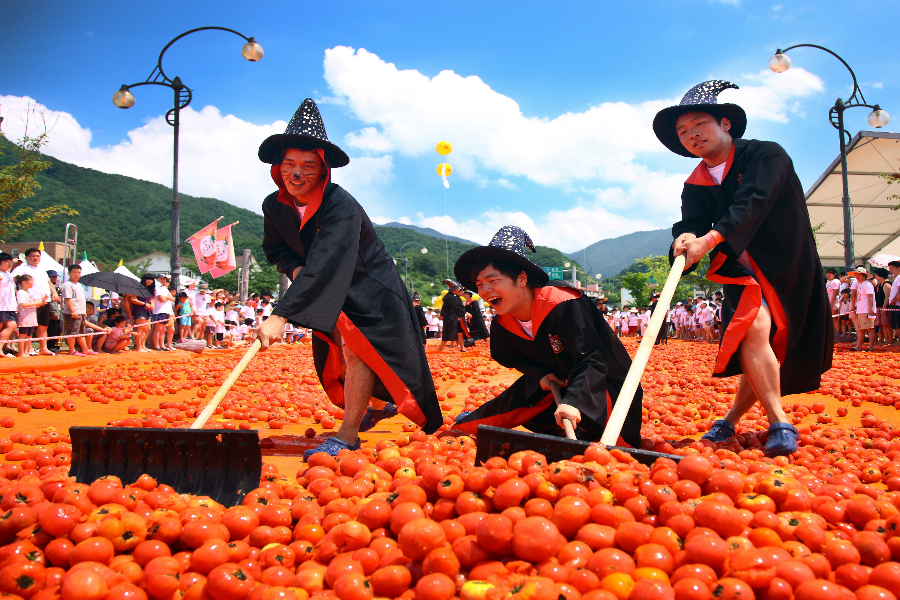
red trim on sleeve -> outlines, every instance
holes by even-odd
[[[779,363],[783,363],[786,355],[786,350],[788,335],[788,321],[782,305],[778,296],[774,289],[765,277],[755,262],[748,254],[749,259],[764,296],[769,307],[772,318],[776,326],[776,331],[772,340],[772,344],[773,350]]]
[[[702,186],[713,186],[720,185],[713,179],[705,162],[701,161],[694,170],[685,183]],[[733,144],[726,162],[726,167],[723,176],[723,180],[730,170],[732,165],[735,153],[735,147]]]
[[[554,402],[552,395],[548,393],[545,397],[538,402],[535,406],[518,408],[504,413],[490,416],[484,418],[455,425],[455,427],[465,433],[476,434],[478,425],[485,425],[512,429],[528,422],[538,415]]]
[[[329,344],[329,352],[322,375],[322,384],[325,391],[332,403],[338,406],[344,406],[343,385],[340,380],[342,367],[341,356],[341,349],[330,339],[325,335],[319,332],[313,332],[317,337]]]
[[[465,338],[467,338],[471,337],[467,324],[466,319],[463,317],[458,317],[458,319],[460,323],[461,329],[463,333]]]
[[[421,427],[425,425],[426,419],[413,394],[373,347],[368,340],[342,311],[337,322],[337,326],[345,343],[367,366],[373,370],[387,389],[398,408],[399,412]]]

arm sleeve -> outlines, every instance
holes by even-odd
[[[674,224],[672,228],[673,239],[677,239],[681,235],[685,233],[691,233],[698,237],[705,235],[711,229],[713,216],[708,214],[705,204],[699,196],[695,186],[686,184],[682,192],[682,219]],[[668,252],[670,265],[674,262],[674,251],[671,244]],[[691,272],[698,266],[695,264],[684,273],[686,274]]]
[[[736,256],[741,256],[755,235],[778,197],[792,170],[792,164],[788,154],[777,144],[770,141],[761,144],[749,161],[745,169],[731,205],[723,218],[716,223],[713,228],[725,237],[726,242]]]
[[[302,258],[296,254],[282,237],[279,230],[264,205],[263,209],[264,215],[264,233],[262,243],[262,249],[267,259],[271,264],[275,264],[280,272],[291,279],[296,268],[304,264]]]
[[[332,208],[322,216],[319,230],[310,249],[306,263],[273,313],[297,324],[328,334],[333,332],[349,290],[352,278],[359,256],[359,246],[362,216],[354,203],[343,202]]]
[[[595,421],[599,421],[606,411],[606,382],[609,366],[606,348],[597,331],[591,315],[583,304],[577,301],[567,301],[555,310],[561,311],[556,319],[559,338],[565,349],[572,356],[573,366],[568,376],[568,385],[562,402],[575,407]]]
[[[553,373],[552,369],[526,357],[516,348],[513,339],[514,335],[497,323],[492,329],[490,340],[491,358],[505,367],[515,369],[537,382],[547,375]]]

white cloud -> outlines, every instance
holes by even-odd
[[[283,132],[286,124],[283,120],[264,125],[253,124],[231,115],[223,115],[212,105],[197,111],[190,107],[181,111],[179,166],[179,190],[183,193],[196,196],[213,197],[258,212],[264,197],[275,190],[268,167],[257,159],[258,145],[269,135]],[[70,113],[59,111],[37,104],[52,126],[46,153],[63,161],[109,173],[115,173],[162,184],[171,188],[173,131],[162,115],[149,119],[145,125],[127,133],[127,139],[113,145],[102,147],[91,147],[92,134],[89,128],[82,127]],[[21,138],[28,104],[36,102],[29,97],[1,96],[4,115],[4,131],[10,140]],[[366,164],[359,168],[365,173]]]
[[[788,123],[790,113],[804,115],[799,100],[810,96],[815,93],[823,91],[824,87],[820,77],[801,68],[792,68],[783,73],[775,73],[768,69],[762,70],[756,73],[747,73],[740,76],[740,89],[726,89],[719,96],[720,102],[728,102],[739,104],[746,112],[749,120],[758,119],[780,123]]]

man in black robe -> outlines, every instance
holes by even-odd
[[[426,346],[427,340],[426,330],[428,323],[422,306],[421,305],[421,298],[417,291],[413,291],[412,298],[414,308],[416,313],[417,319],[421,333],[422,343]]]
[[[485,323],[482,311],[478,300],[473,298],[472,292],[468,290],[462,290],[461,297],[465,306],[465,311],[470,316],[468,329],[473,340],[482,340],[489,338],[489,332]]]
[[[765,451],[771,456],[790,454],[797,450],[799,435],[781,408],[781,396],[818,390],[822,373],[831,368],[833,347],[833,331],[823,276],[802,188],[788,155],[777,143],[740,139],[746,128],[746,115],[739,105],[717,103],[718,92],[737,85],[724,81],[710,81],[691,88],[679,105],[661,110],[654,120],[654,131],[663,144],[678,155],[703,159],[686,182],[682,194],[682,219],[672,226],[674,241],[669,257],[684,254],[689,270],[709,251],[710,265],[706,278],[724,285],[722,313],[723,334],[713,375],[718,377],[741,376],[735,403],[723,419],[716,421],[704,439],[721,442],[733,436],[739,419],[759,400],[766,411],[770,426]]]
[[[272,164],[271,175],[279,190],[263,199],[264,228],[263,249],[268,260],[293,281],[271,316],[256,330],[263,348],[282,338],[286,322],[313,330],[313,358],[319,378],[331,401],[344,408],[344,419],[336,435],[305,455],[323,451],[335,455],[339,450],[360,448],[358,433],[399,412],[431,434],[442,425],[442,416],[422,343],[415,309],[398,272],[365,211],[349,193],[330,181],[331,169],[346,165],[350,160],[340,148],[329,142],[317,107],[311,99],[305,99],[283,134],[268,137],[259,148],[259,160]]]
[[[600,438],[632,362],[624,347],[603,318],[592,299],[564,283],[549,282],[547,274],[525,256],[524,248],[535,249],[528,235],[518,227],[504,226],[494,237],[489,246],[475,248],[462,255],[455,265],[455,274],[464,286],[477,288],[479,295],[495,310],[490,339],[492,358],[502,365],[520,371],[523,375],[506,390],[474,411],[459,415],[454,427],[470,434],[475,433],[479,424],[510,428],[521,425],[536,433],[563,436],[562,419],[572,421],[578,439],[594,441]],[[618,440],[617,445],[640,446],[642,390],[638,388]],[[562,403],[557,407],[551,392],[551,380],[561,387]]]
[[[465,308],[458,294],[460,286],[448,279],[443,282],[450,289],[442,298],[442,304],[440,310],[440,315],[443,323],[441,341],[439,351],[443,351],[446,342],[456,343],[459,353],[464,351],[464,340],[466,336],[465,328]]]

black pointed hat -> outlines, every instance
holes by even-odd
[[[730,103],[717,104],[717,98],[719,93],[726,89],[739,89],[736,84],[722,80],[712,80],[697,85],[690,89],[684,96],[679,105],[666,108],[659,112],[654,119],[653,126],[654,131],[659,140],[669,149],[680,156],[695,157],[695,155],[688,151],[680,141],[676,132],[675,123],[680,115],[689,112],[703,112],[708,113],[718,118],[727,117],[731,123],[731,128],[729,132],[734,139],[741,138],[746,130],[747,120],[746,114],[740,106]]]
[[[533,242],[527,233],[519,227],[513,226],[504,226],[495,235],[488,246],[477,247],[466,252],[457,260],[454,269],[454,273],[463,286],[470,289],[477,289],[474,276],[471,272],[472,268],[475,264],[484,260],[498,259],[513,263],[521,267],[527,273],[532,282],[537,282],[541,286],[546,284],[549,280],[548,274],[526,257],[525,249],[529,248],[533,254],[537,252]]]
[[[415,301],[421,301],[421,297],[419,293],[418,292],[414,290],[412,293],[412,300]]]
[[[458,289],[459,285],[454,281],[449,279],[446,279],[441,282],[448,287],[448,292],[452,292]]]
[[[306,98],[295,113],[283,134],[272,135],[261,144],[258,153],[260,160],[265,163],[276,164],[281,162],[284,149],[290,148],[309,149],[324,148],[325,159],[329,167],[336,168],[349,164],[349,157],[337,146],[329,141],[318,107],[312,99]]]

